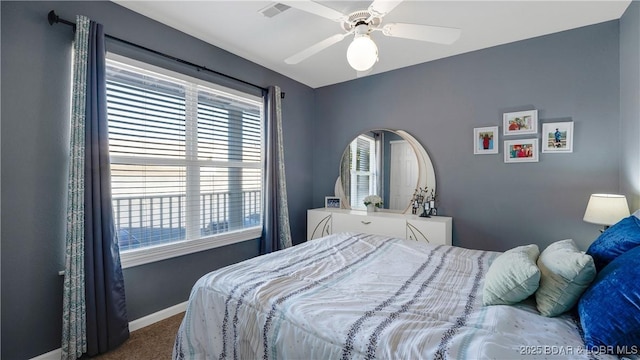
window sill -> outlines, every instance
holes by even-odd
[[[120,255],[122,268],[124,269],[171,258],[185,255],[245,241],[256,239],[261,237],[262,230],[261,226],[253,228],[202,238],[195,240],[184,241],[122,252]]]

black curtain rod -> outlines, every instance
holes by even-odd
[[[269,89],[235,77],[213,70],[173,56],[133,43],[129,41],[106,34],[105,37],[149,52],[175,61],[186,65],[194,67],[199,70],[203,70],[238,82],[247,85],[257,88],[265,92]],[[68,25],[73,27],[74,33],[76,29],[76,24],[70,21],[60,18],[53,9],[48,14],[48,21],[50,25],[57,23]],[[284,98],[284,92],[281,92],[281,98]]]

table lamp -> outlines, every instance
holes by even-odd
[[[614,224],[626,217],[630,215],[627,201],[625,195],[605,194],[591,194],[583,219],[586,222],[592,223],[605,226],[601,231],[601,232],[606,230],[609,226]]]

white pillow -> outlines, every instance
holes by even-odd
[[[521,246],[509,250],[500,255],[494,260],[486,274],[483,292],[483,305],[493,305],[504,304],[508,305],[517,303],[525,299],[534,293],[538,289],[540,278],[540,271],[536,265],[536,261],[539,255],[539,249],[537,245],[533,244],[529,245]]]
[[[579,251],[573,240],[568,239],[555,242],[547,247],[539,256],[537,264],[541,272],[540,286],[535,294],[538,310],[542,315],[550,317],[559,315],[571,309],[596,276],[596,269],[592,257]]]

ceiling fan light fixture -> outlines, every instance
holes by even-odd
[[[349,46],[347,52],[347,60],[351,67],[358,71],[365,71],[371,68],[378,60],[378,49],[374,41],[366,34],[357,34],[352,42]]]

